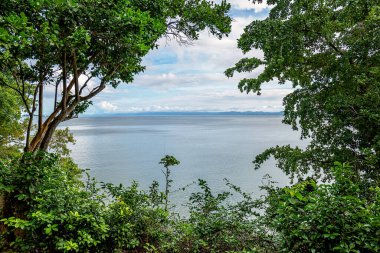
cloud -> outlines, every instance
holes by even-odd
[[[252,3],[252,0],[230,0],[227,2],[231,3],[232,7],[232,8],[248,10],[246,9],[252,9],[256,12],[260,12],[264,10],[269,8],[269,6],[265,0],[260,3]],[[258,2],[257,0],[256,2]]]
[[[282,98],[292,91],[291,84],[280,86],[277,81],[273,80],[267,84],[263,85],[263,92],[261,96],[251,94],[239,93],[238,84],[242,78],[255,78],[263,71],[263,67],[259,67],[252,72],[237,74],[232,78],[228,78],[223,74],[227,68],[231,67],[243,57],[251,57],[264,58],[263,51],[254,49],[245,54],[237,47],[239,38],[248,24],[255,20],[260,20],[267,17],[270,7],[266,2],[255,4],[248,0],[227,0],[232,4],[231,14],[233,18],[232,31],[229,36],[219,40],[206,31],[201,32],[198,40],[189,45],[180,45],[173,40],[168,42],[164,37],[159,42],[159,48],[152,51],[143,59],[143,63],[146,67],[146,71],[136,76],[134,82],[127,84],[120,84],[117,89],[109,87],[93,98],[94,105],[87,111],[92,114],[108,112],[170,111],[253,111],[257,110],[266,111],[283,111]],[[45,95],[50,106],[54,103],[54,85],[46,88]],[[95,78],[88,83],[88,89],[85,89],[83,95],[87,95],[90,90],[99,85],[99,81]],[[80,83],[84,83],[86,79],[82,74],[80,78]],[[62,87],[59,87],[59,95]]]
[[[103,111],[108,112],[114,112],[116,111],[118,107],[111,103],[107,101],[101,101],[98,105],[98,107],[102,109]]]
[[[249,73],[236,74],[233,78],[227,78],[223,72],[243,57],[254,57],[263,58],[263,52],[259,50],[252,50],[245,55],[237,47],[237,41],[246,26],[256,19],[261,19],[266,17],[268,13],[268,6],[265,2],[255,5],[247,0],[230,0],[238,16],[234,15],[231,34],[221,40],[211,36],[208,31],[201,32],[199,39],[189,46],[180,45],[174,41],[159,40],[160,48],[152,51],[144,58],[143,63],[146,67],[146,71],[137,76],[131,84],[122,84],[116,89],[108,88],[94,99],[95,104],[103,105],[93,107],[90,112],[95,113],[104,111],[131,112],[156,111],[277,111],[283,110],[283,97],[290,93],[292,89],[290,84],[280,86],[275,79],[264,85],[262,95],[240,93],[237,85],[242,78],[256,78],[263,70],[262,66]]]

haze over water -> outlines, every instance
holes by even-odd
[[[290,181],[275,165],[273,160],[266,162],[260,170],[254,170],[252,162],[255,156],[271,146],[292,144],[292,146],[304,144],[299,140],[299,133],[294,131],[288,126],[281,123],[282,116],[258,116],[254,115],[234,116],[209,115],[195,116],[176,116],[123,116],[89,117],[72,120],[66,123],[75,136],[77,143],[72,148],[72,156],[81,168],[91,168],[91,174],[99,181],[115,183],[121,183],[129,185],[132,180],[138,181],[141,187],[145,189],[155,180],[163,184],[164,180],[161,170],[162,166],[158,164],[161,158],[168,154],[173,155],[182,163],[178,166],[172,167],[173,190],[188,184],[200,178],[208,181],[213,190],[220,191],[227,189],[223,180],[227,178],[233,183],[239,186],[245,191],[260,194],[258,188],[262,183],[262,179],[265,174],[270,174],[281,186]],[[193,185],[187,192],[175,192],[171,198],[173,203],[184,203],[190,191],[195,190]]]

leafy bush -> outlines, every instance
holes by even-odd
[[[310,178],[291,187],[286,187],[271,193],[269,200],[269,206],[266,219],[271,227],[278,232],[278,238],[281,251],[286,252],[380,252],[380,187],[374,187],[370,189],[371,193],[365,192],[367,188],[361,184],[356,175],[347,164],[336,163],[332,171],[335,181],[330,184],[317,184],[315,180]]]
[[[156,243],[162,238],[159,227],[160,224],[167,224],[167,212],[156,203],[164,198],[158,197],[157,184],[154,184],[150,194],[138,191],[136,183],[127,188],[122,186],[116,187],[109,184],[100,189],[94,180],[89,179],[84,183],[80,181],[71,168],[72,163],[51,154],[39,153],[35,155],[26,154],[23,159],[0,165],[0,191],[7,192],[7,197],[11,199],[12,206],[3,211],[3,217],[2,221],[6,227],[3,237],[2,248],[9,247],[12,251],[25,252],[115,252],[130,249],[143,250],[148,243]]]
[[[115,186],[111,184],[107,184],[103,187],[114,201],[109,204],[106,215],[107,224],[109,225],[109,236],[105,242],[104,252],[116,250],[126,250],[133,249],[139,252],[145,252],[156,245],[160,245],[162,241],[169,237],[166,232],[169,221],[169,216],[164,206],[164,195],[158,189],[158,183],[154,182],[152,185],[149,194],[138,189],[138,185],[135,181],[130,187],[119,186]]]
[[[63,159],[55,155],[42,153],[24,155],[23,159],[0,162],[0,192],[4,193],[11,204],[2,210],[0,247],[11,252],[166,252],[170,253],[265,252],[380,252],[380,187],[368,188],[367,184],[363,183],[348,165],[337,163],[332,170],[334,181],[329,184],[320,184],[310,178],[290,187],[281,188],[263,187],[268,190],[268,195],[261,198],[255,199],[227,181],[230,191],[214,194],[205,180],[198,180],[200,191],[191,194],[188,204],[189,214],[186,218],[166,210],[166,193],[160,191],[158,183],[154,182],[147,192],[139,190],[137,182],[128,187],[109,184],[98,184],[88,177],[86,181],[79,180],[81,175],[73,162],[67,158]]]
[[[148,192],[140,191],[137,182],[128,187],[105,184],[99,185],[93,180],[81,181],[76,166],[70,160],[62,159],[55,155],[43,153],[27,154],[22,159],[0,164],[0,191],[6,192],[12,206],[3,212],[3,223],[4,227],[2,248],[20,252],[188,252],[257,252],[266,242],[261,240],[261,235],[253,217],[254,201],[237,187],[230,185],[230,187],[243,196],[242,201],[230,205],[226,200],[232,195],[227,192],[214,195],[205,181],[200,180],[199,185],[203,191],[191,194],[189,205],[190,217],[182,218],[175,214],[170,214],[166,209],[166,193],[160,192],[158,183],[154,182]]]
[[[261,216],[254,210],[259,206],[261,202],[253,199],[250,195],[242,192],[241,189],[226,181],[231,191],[214,194],[205,180],[199,180],[198,185],[202,190],[191,194],[188,205],[190,213],[189,217],[185,219],[178,219],[174,224],[173,238],[165,245],[164,252],[266,252],[273,252],[274,247],[269,233],[263,227],[259,226],[260,222],[255,218]],[[229,201],[233,193],[237,193],[240,200],[233,202]]]
[[[2,191],[6,191],[8,197],[13,205],[9,210],[5,210],[3,221],[7,228],[5,236],[9,238],[15,237],[11,245],[13,250],[24,252],[30,252],[78,251],[82,252],[94,248],[108,236],[108,226],[105,222],[104,215],[106,207],[102,198],[98,193],[99,190],[93,187],[94,182],[88,181],[85,186],[78,178],[73,177],[73,172],[62,166],[57,156],[51,154],[39,153],[35,155],[25,154],[23,159],[7,164],[1,164],[1,178],[0,185]]]

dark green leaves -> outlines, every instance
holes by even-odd
[[[311,139],[310,145],[304,150],[279,147],[266,152],[280,159],[279,164],[283,170],[303,173],[312,169],[318,174],[321,170],[328,174],[330,164],[337,160],[350,162],[354,169],[365,172],[362,176],[375,178],[379,183],[379,159],[380,99],[380,74],[378,70],[380,55],[380,26],[378,1],[357,1],[303,0],[299,1],[268,1],[272,8],[268,18],[252,22],[245,30],[237,44],[245,54],[253,49],[260,49],[264,54],[263,59],[243,59],[225,73],[230,77],[235,72],[250,72],[263,65],[264,71],[255,78],[245,78],[239,82],[239,89],[248,93],[253,92],[260,94],[262,85],[273,80],[281,84],[291,82],[295,90],[284,98],[284,122],[301,131],[302,138]]]
[[[267,212],[269,225],[279,233],[280,248],[285,252],[376,252],[380,250],[379,223],[380,214],[379,203],[379,188],[366,189],[366,185],[360,182],[347,164],[335,163],[332,172],[335,181],[331,184],[317,184],[315,180],[309,178],[298,183],[291,187],[286,187],[271,193],[268,200],[270,204]],[[372,199],[364,199],[363,194],[372,194]]]
[[[163,164],[164,167],[175,166],[180,164],[180,160],[179,162],[174,156],[166,155],[165,157],[161,159],[160,164]]]

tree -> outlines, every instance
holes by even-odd
[[[245,54],[253,49],[262,49],[264,58],[243,58],[233,67],[226,71],[226,75],[230,77],[236,72],[249,72],[261,66],[265,67],[263,72],[255,78],[245,78],[239,82],[240,91],[260,93],[263,85],[272,80],[278,80],[279,84],[292,83],[294,91],[283,99],[285,109],[283,122],[301,130],[302,138],[312,140],[305,149],[287,146],[269,148],[254,160],[256,168],[272,155],[276,158],[280,167],[290,175],[301,175],[313,170],[316,175],[321,174],[328,175],[334,161],[348,162],[356,173],[379,183],[380,153],[380,6],[377,0],[355,1],[341,0],[337,1],[327,0],[304,0],[294,1],[272,0],[266,2],[272,6],[268,18],[260,21],[254,21],[246,27],[237,44]]]
[[[174,38],[182,44],[197,39],[200,31],[208,28],[210,33],[220,38],[229,33],[231,20],[227,15],[230,5],[223,1],[219,4],[203,0],[159,0],[155,1],[141,0],[117,0],[113,1],[99,0],[6,0],[0,2],[0,86],[14,91],[23,102],[28,121],[26,136],[25,151],[34,152],[40,150],[46,151],[55,130],[61,122],[72,118],[85,111],[91,103],[91,99],[109,86],[116,88],[120,82],[130,83],[135,75],[145,70],[141,63],[142,57],[158,46],[157,41],[162,37]],[[48,107],[44,100],[44,93],[48,85],[55,87],[55,101],[51,109],[45,112],[51,113],[44,115],[44,109]],[[38,115],[38,127],[36,131],[32,131],[34,115]]]
[[[171,169],[170,171],[169,167],[174,166],[176,166],[180,164],[180,160],[179,162],[175,157],[170,155],[167,155],[161,159],[159,163],[163,165],[165,169],[165,172],[163,169],[162,172],[165,177],[165,210],[169,209],[168,208],[168,204],[169,192],[171,185],[171,184],[173,181],[170,177]]]

